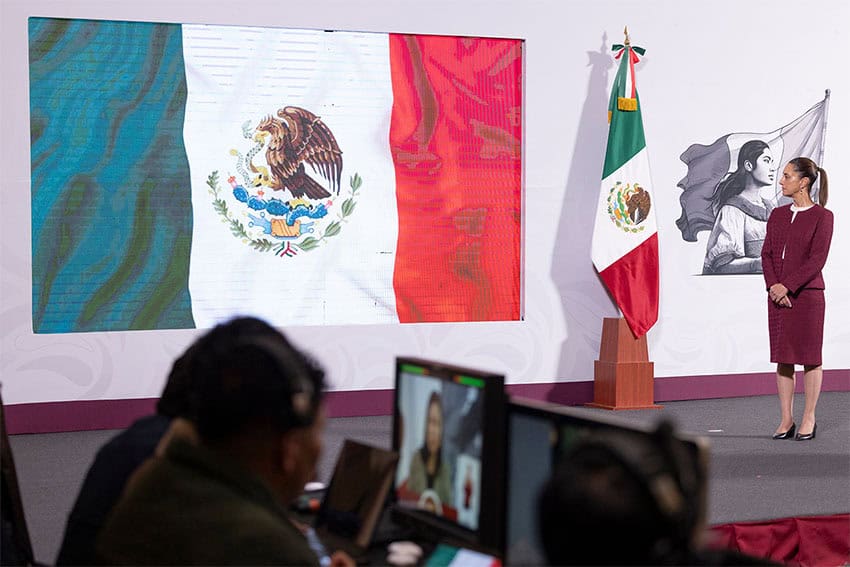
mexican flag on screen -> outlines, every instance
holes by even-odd
[[[255,314],[277,325],[508,320],[520,318],[521,126],[521,41],[515,40],[33,18],[29,19],[32,150],[33,328],[37,332],[207,327],[237,314]]]
[[[634,78],[634,67],[645,50],[625,44],[613,46],[620,61],[612,90],[609,106],[610,127],[592,241],[592,261],[635,336],[644,335],[658,319],[659,272],[657,226],[652,195],[652,185],[639,99]]]

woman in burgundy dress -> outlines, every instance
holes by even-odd
[[[799,157],[791,160],[785,168],[780,180],[783,195],[793,199],[793,204],[775,208],[769,217],[762,255],[763,272],[769,296],[768,309],[771,361],[777,363],[777,385],[781,409],[781,422],[773,437],[779,439],[812,440],[816,434],[815,410],[822,383],[822,349],[825,306],[822,270],[827,258],[833,230],[833,214],[825,208],[828,182],[826,172],[808,158]],[[795,438],[796,425],[793,418],[793,399],[795,383],[795,364],[804,365],[805,406],[802,420]],[[811,188],[819,177],[819,190],[814,195]]]

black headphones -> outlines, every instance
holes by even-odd
[[[233,348],[258,351],[272,363],[274,371],[286,379],[270,379],[270,384],[286,389],[280,398],[286,402],[274,416],[277,426],[284,430],[310,426],[315,420],[318,411],[320,392],[317,392],[310,372],[322,372],[318,368],[314,367],[305,356],[295,350],[291,345],[273,337],[256,335],[243,338],[235,344]]]

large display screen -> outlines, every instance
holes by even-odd
[[[35,333],[209,327],[236,314],[255,314],[279,326],[369,323],[520,320],[523,75],[521,40],[226,26],[29,18],[32,218],[32,320]]]

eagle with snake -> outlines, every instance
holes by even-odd
[[[268,140],[266,152],[266,161],[271,172],[268,186],[275,190],[288,190],[294,198],[305,197],[316,200],[331,196],[331,192],[306,173],[304,163],[309,164],[313,170],[327,180],[330,189],[339,195],[342,166],[342,153],[332,132],[320,118],[309,111],[299,107],[288,106],[277,110],[277,118],[270,116],[263,118],[256,127],[257,133]]]

